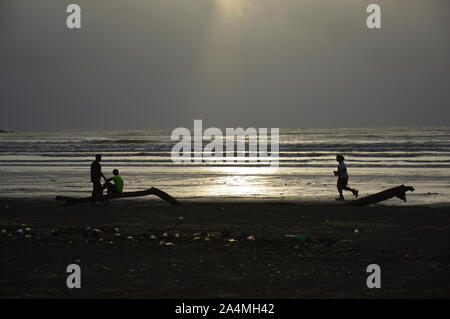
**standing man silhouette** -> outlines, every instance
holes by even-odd
[[[91,172],[91,181],[93,185],[91,200],[92,205],[95,205],[95,201],[98,200],[102,202],[102,204],[104,200],[103,197],[103,191],[101,181],[102,176],[105,181],[106,181],[106,179],[101,170],[101,155],[97,154],[95,158],[95,161],[92,162],[91,167],[90,174]]]

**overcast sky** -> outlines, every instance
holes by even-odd
[[[450,125],[450,1],[444,0],[200,0],[0,0],[0,129],[136,128],[193,127],[193,119],[203,119],[205,127],[327,127],[366,126],[421,126]],[[376,2],[382,6],[382,30],[369,30],[366,26],[366,6]],[[76,3],[82,7],[82,30],[66,29],[66,5]]]

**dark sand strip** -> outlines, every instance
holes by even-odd
[[[104,207],[90,207],[88,203],[65,208],[55,201],[4,199],[0,201],[0,233],[0,297],[33,297],[56,298],[66,297],[123,298],[318,298],[403,298],[418,297],[435,298],[450,297],[450,210],[448,205],[415,207],[409,206],[342,207],[330,204],[281,202],[232,201],[212,204],[189,202],[179,207],[173,207],[156,200],[117,200]],[[82,271],[82,289],[66,289],[66,266],[72,263],[80,264]],[[378,263],[382,269],[382,288],[370,290],[366,286],[366,266],[372,263]],[[287,239],[284,234],[311,234],[310,240],[297,240]]]

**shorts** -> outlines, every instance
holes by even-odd
[[[341,188],[347,186],[348,182],[348,177],[339,177],[337,181],[337,186]]]
[[[118,188],[117,185],[110,183],[106,183],[106,187],[107,187],[108,194],[113,195],[117,195],[121,193]]]

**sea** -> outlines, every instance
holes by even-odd
[[[57,195],[70,196],[89,196],[92,186],[90,182],[90,165],[97,153],[103,154],[102,169],[106,176],[112,176],[112,170],[118,168],[125,183],[125,191],[133,191],[156,187],[179,199],[200,200],[215,200],[238,199],[289,201],[333,201],[337,197],[336,178],[333,173],[337,166],[336,154],[343,154],[348,168],[350,187],[359,189],[359,196],[365,196],[399,185],[413,186],[416,190],[408,195],[406,204],[396,198],[383,202],[388,205],[410,205],[450,203],[450,127],[424,127],[410,128],[311,128],[279,129],[279,167],[274,169],[265,164],[225,163],[174,163],[170,153],[177,141],[171,141],[172,129],[108,130],[19,131],[0,134],[0,198],[53,198]],[[347,201],[353,199],[351,193],[345,193]],[[154,200],[148,196],[140,200]]]

